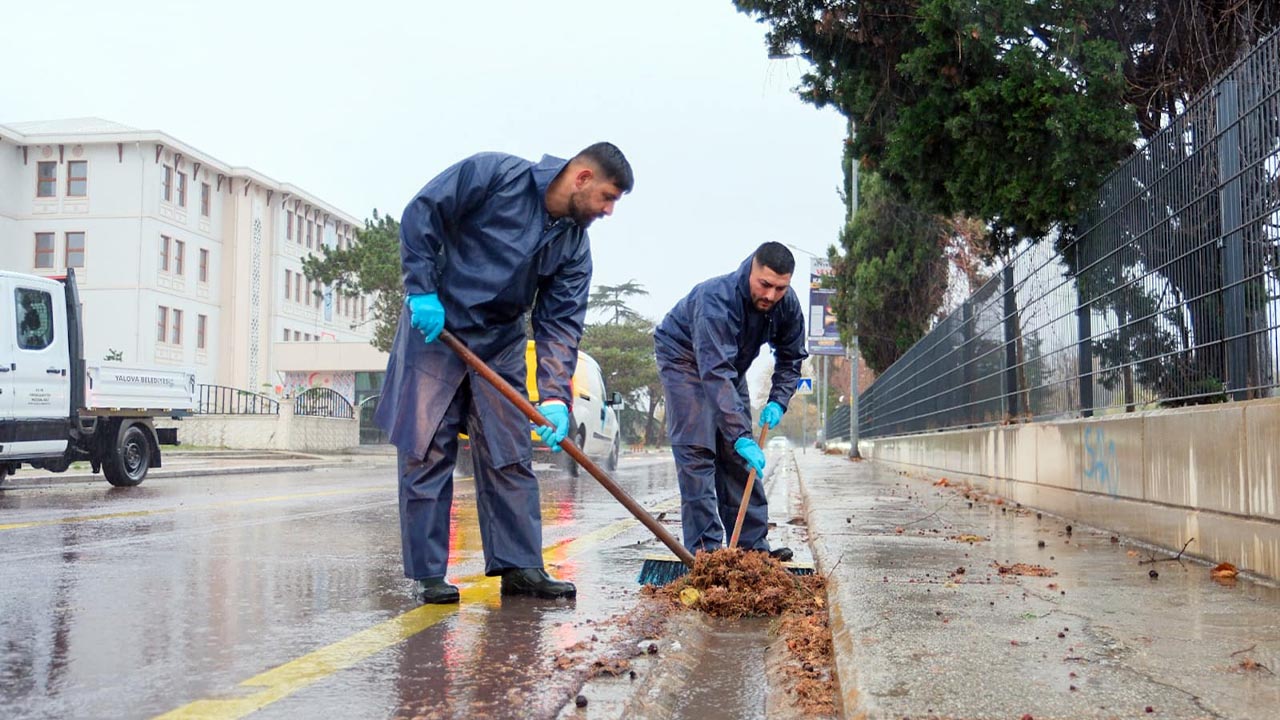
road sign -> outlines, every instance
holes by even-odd
[[[798,379],[796,394],[813,394],[813,378],[809,377],[803,377]]]

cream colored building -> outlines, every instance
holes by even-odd
[[[369,298],[343,298],[302,276],[302,259],[324,247],[346,247],[362,221],[292,184],[275,180],[248,167],[232,166],[158,130],[140,130],[96,118],[0,124],[0,268],[41,275],[60,275],[75,268],[84,304],[86,358],[97,360],[114,358],[127,363],[194,367],[199,382],[275,394],[289,394],[303,387],[328,386],[355,400],[356,371],[382,371],[386,358],[368,345],[372,327]]]

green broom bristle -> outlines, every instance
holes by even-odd
[[[684,563],[674,557],[666,558],[653,557],[644,559],[638,578],[639,584],[660,586],[665,585],[687,574],[690,570]],[[811,575],[815,573],[814,567],[809,564],[789,562],[783,563],[789,573],[799,576]]]

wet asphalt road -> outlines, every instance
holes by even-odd
[[[578,642],[619,633],[617,619],[636,607],[639,588],[635,580],[642,556],[655,550],[650,535],[589,476],[577,478],[540,464],[545,560],[553,574],[579,584],[576,602],[500,597],[496,578],[484,578],[472,483],[463,478],[456,483],[450,579],[464,587],[461,606],[417,606],[400,564],[394,464],[381,457],[354,466],[305,472],[221,477],[152,478],[137,488],[119,489],[97,482],[6,489],[0,499],[0,713],[9,718],[271,717],[547,717],[571,701],[579,680],[555,667],[555,658]],[[668,455],[625,458],[614,478],[645,507],[678,516],[674,469]]]

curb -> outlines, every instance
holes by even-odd
[[[840,604],[829,602],[828,616],[832,640],[833,657],[838,687],[841,717],[857,720],[864,720],[870,716],[858,684],[858,677],[853,629],[846,624]],[[808,529],[810,549],[815,559],[818,572],[834,567],[833,561],[821,551],[822,545],[813,541],[817,531],[812,521],[810,510],[812,503],[799,464],[792,453],[791,457],[803,505],[805,522]],[[828,570],[826,576],[828,587],[828,600],[839,595],[838,591],[841,581],[835,573]]]

